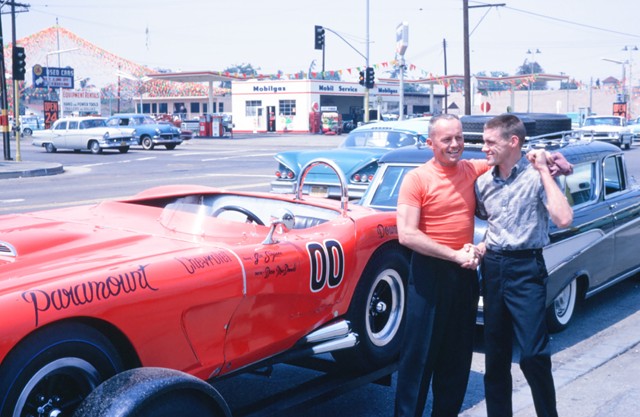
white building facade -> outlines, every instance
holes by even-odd
[[[307,79],[300,80],[259,80],[233,81],[231,96],[234,132],[317,133],[313,120],[318,120],[318,113],[333,112],[340,114],[343,119],[351,119],[357,122],[363,120],[363,112],[365,91],[364,87],[354,82]],[[379,82],[369,92],[369,108],[380,114],[399,114],[399,84]],[[413,114],[413,104],[421,109],[420,113],[438,113],[442,111],[442,96],[424,95],[422,100],[416,100],[414,95],[410,103],[404,102],[405,114]]]

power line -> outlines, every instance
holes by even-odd
[[[504,6],[508,9],[525,14],[531,15],[539,17],[546,19],[560,22],[572,25],[586,28],[605,32],[638,38],[640,38],[640,35],[623,32],[595,26],[572,21],[542,14],[524,10],[506,6]]]

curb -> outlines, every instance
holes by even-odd
[[[4,161],[0,163],[0,179],[30,177],[54,175],[59,174],[64,172],[64,168],[62,164],[56,163],[45,163],[23,162],[18,162]]]

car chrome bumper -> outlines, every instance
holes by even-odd
[[[178,145],[182,143],[184,141],[178,136],[174,137],[154,137],[152,138],[152,142],[156,145],[174,144]]]
[[[99,141],[100,147],[103,148],[120,148],[126,146],[130,147],[136,145],[136,141],[132,138],[109,138],[108,140],[104,140]]]

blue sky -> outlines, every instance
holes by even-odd
[[[313,49],[313,25],[327,26],[349,42],[351,47],[333,33],[327,33],[325,70],[340,70],[364,66],[364,60],[352,47],[366,54],[366,0],[279,1],[163,0],[31,0],[29,12],[17,14],[16,32],[18,39],[57,24],[115,54],[150,67],[177,70],[221,70],[242,63],[250,63],[264,73],[307,71],[315,59],[315,71],[322,68],[322,53]],[[623,52],[624,47],[640,46],[640,29],[637,3],[633,0],[507,0],[504,7],[470,8],[471,72],[503,71],[513,75],[528,57],[526,50],[540,50],[535,59],[548,74],[566,73],[583,82],[609,76],[621,77],[622,66],[602,59],[631,60],[634,80],[640,77],[640,52]],[[444,74],[443,38],[447,40],[447,65],[449,74],[463,74],[462,0],[369,0],[369,57],[372,64],[394,61],[396,26],[405,21],[409,26],[409,45],[406,52],[406,61],[423,71],[438,75]],[[2,19],[5,43],[11,41],[11,19],[4,13]],[[470,6],[487,4],[470,0]],[[9,8],[5,5],[1,12],[7,13]]]

